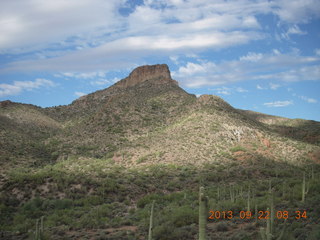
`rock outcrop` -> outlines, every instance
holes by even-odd
[[[178,84],[177,81],[173,80],[171,77],[169,69],[167,65],[165,64],[158,64],[156,65],[147,65],[138,67],[131,72],[129,76],[121,80],[115,84],[116,87],[123,88],[131,87],[143,82],[148,81],[152,81],[152,83],[156,84],[171,83]]]
[[[4,100],[6,101],[1,101],[0,104],[0,108],[2,108],[3,106],[3,108],[13,105],[17,104],[9,100]]]

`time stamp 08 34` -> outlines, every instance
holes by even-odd
[[[258,218],[256,219],[262,220],[271,218],[271,212],[269,211],[257,211],[257,213],[255,213],[251,211],[242,211],[236,212],[229,210],[231,211],[215,211],[211,210],[209,211],[210,217],[209,215],[208,219],[213,220],[220,220],[235,219],[233,218],[240,219],[253,219]],[[281,219],[297,219],[295,220],[303,219],[307,219],[307,212],[306,210],[302,210],[290,211],[282,210],[280,211],[275,211],[274,214],[274,218]]]

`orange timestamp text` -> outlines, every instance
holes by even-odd
[[[271,212],[269,211],[259,211],[255,214],[254,212],[250,211],[242,211],[236,212],[229,210],[231,211],[216,211],[210,210],[209,212],[210,216],[207,218],[212,220],[227,219],[231,219],[235,218],[240,219],[251,219],[256,218],[260,220],[267,219],[271,218]],[[291,212],[284,210],[280,210],[282,211],[275,211],[274,214],[274,218],[281,219],[286,219],[290,218],[299,220],[300,219],[307,219],[307,211],[303,210],[291,211]]]

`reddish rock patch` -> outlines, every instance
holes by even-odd
[[[310,152],[308,153],[308,157],[313,161],[318,164],[320,164],[320,151],[313,151],[315,152]]]
[[[262,141],[263,145],[267,147],[268,148],[272,147],[271,146],[271,144],[269,140],[267,139],[263,139]]]

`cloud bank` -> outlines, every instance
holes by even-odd
[[[305,34],[297,25],[309,21],[320,16],[320,2],[316,0],[251,1],[247,0],[233,1],[219,1],[200,0],[194,1],[172,0],[146,0],[141,4],[132,7],[132,2],[123,0],[73,0],[67,1],[14,0],[1,2],[0,15],[0,28],[2,32],[0,39],[0,53],[5,55],[22,53],[27,54],[23,57],[17,57],[0,67],[0,72],[25,71],[87,71],[110,70],[132,67],[134,63],[143,62],[146,57],[157,55],[190,54],[210,49],[214,51],[265,39],[269,37],[264,33],[262,23],[258,17],[269,14],[274,15],[282,26],[287,26],[285,33],[287,37],[293,34]],[[258,61],[260,56],[252,54],[241,59],[248,61]]]

